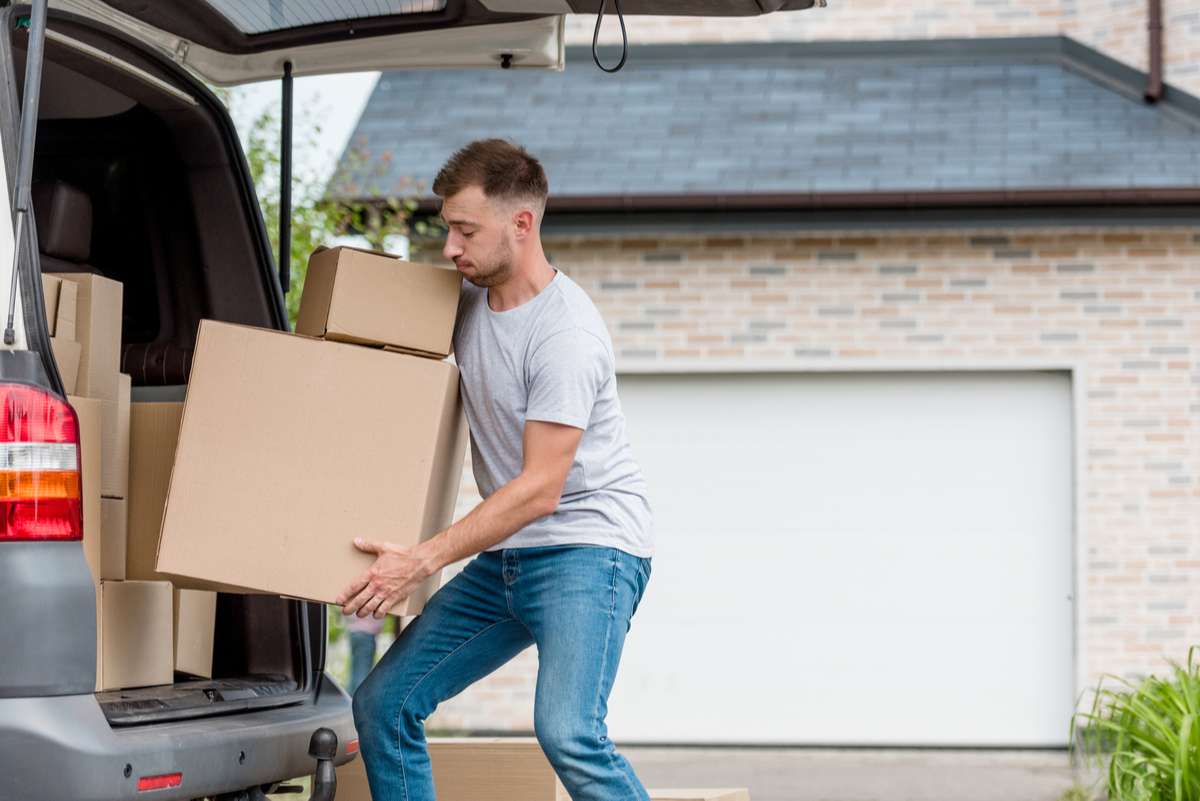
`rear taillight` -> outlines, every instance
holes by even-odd
[[[0,508],[3,512],[4,525],[0,532],[0,541],[61,540],[78,540],[82,538],[82,516],[79,429],[77,416],[69,404],[39,389],[24,385],[0,384]]]

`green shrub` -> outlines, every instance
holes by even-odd
[[[1095,692],[1091,712],[1079,712],[1071,718],[1070,742],[1087,759],[1108,760],[1106,780],[1110,801],[1200,801],[1200,661],[1195,660],[1197,645],[1189,649],[1186,668],[1171,661],[1172,675],[1167,680],[1150,675],[1136,684],[1114,676],[1108,676],[1123,685],[1115,689],[1104,688],[1102,679]]]

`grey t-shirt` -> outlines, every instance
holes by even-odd
[[[537,296],[510,311],[496,312],[488,306],[487,291],[464,280],[454,338],[455,358],[461,372],[461,388],[469,426],[474,476],[484,499],[517,476],[523,467],[523,434],[526,420],[556,422],[584,430],[556,512],[533,522],[488,550],[568,544],[606,545],[640,557],[653,555],[652,517],[641,469],[633,459],[618,398],[611,340],[602,317],[586,293],[560,270]]]

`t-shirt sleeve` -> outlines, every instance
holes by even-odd
[[[531,356],[530,362],[526,420],[558,423],[586,430],[599,391],[610,370],[611,359],[606,347],[595,335],[577,328],[556,333],[540,344]]]

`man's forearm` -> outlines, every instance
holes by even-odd
[[[418,546],[417,550],[432,572],[480,552],[510,536],[535,520],[553,512],[558,503],[559,489],[547,487],[546,483],[526,474],[522,474],[498,490],[474,508],[471,512],[442,532]]]

